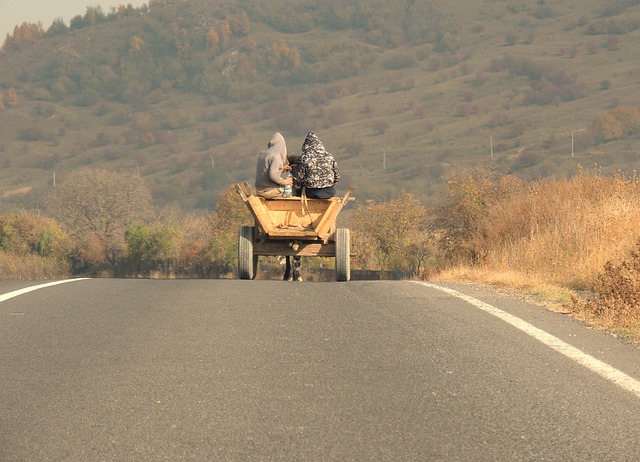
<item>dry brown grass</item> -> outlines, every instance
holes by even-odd
[[[489,271],[484,267],[463,266],[459,267],[448,269],[438,273],[434,279],[445,281],[464,281],[506,288],[516,290],[523,293],[537,296],[547,301],[552,308],[559,309],[564,305],[571,302],[573,296],[575,296],[575,292],[569,289],[556,285],[548,283],[541,279],[513,271]]]
[[[71,273],[69,264],[62,259],[54,258],[46,258],[31,254],[29,255],[19,255],[8,253],[0,252],[0,279],[5,280],[42,280],[69,277]]]
[[[519,191],[492,203],[486,209],[479,227],[472,237],[472,246],[481,255],[480,264],[472,266],[460,266],[441,273],[438,278],[470,281],[508,287],[536,295],[571,308],[575,316],[600,328],[616,331],[640,340],[640,252],[636,249],[640,238],[640,180],[634,175],[618,175],[607,177],[594,173],[581,172],[576,178],[561,180],[544,180],[526,185]]]
[[[529,277],[534,276],[547,283],[580,290],[591,290],[595,279],[608,261],[619,262],[626,257],[640,236],[640,182],[636,176],[626,177],[619,175],[608,177],[584,172],[571,180],[546,180],[533,183],[518,193],[494,204],[488,209],[483,225],[474,242],[476,248],[482,249],[484,266],[499,271],[515,271]]]

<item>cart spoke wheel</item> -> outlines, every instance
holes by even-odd
[[[336,277],[337,281],[350,281],[350,231],[346,228],[339,228],[336,230],[335,241],[336,253],[335,257]]]
[[[255,279],[257,271],[257,255],[254,255],[253,248],[254,227],[250,226],[242,226],[240,229],[238,239],[238,275],[240,279]]]

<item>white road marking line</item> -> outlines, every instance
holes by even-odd
[[[640,397],[640,381],[637,380],[607,364],[587,354],[552,335],[518,318],[495,307],[455,290],[429,283],[416,282],[424,286],[442,291],[461,299],[506,322],[569,358],[633,394]]]
[[[72,279],[60,280],[51,282],[28,287],[10,292],[5,294],[0,294],[0,303],[7,300],[32,291],[48,287],[65,283],[72,282],[89,279],[90,278],[76,278]]]

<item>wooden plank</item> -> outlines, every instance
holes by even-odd
[[[337,200],[332,202],[315,229],[316,233],[320,238],[325,239],[330,232],[335,228],[336,218],[342,208],[342,203]]]
[[[278,228],[306,229],[313,230],[312,224],[315,216],[304,215],[299,211],[280,212],[282,211],[274,212],[272,210],[269,214]]]
[[[277,199],[267,200],[265,204],[272,219],[277,228],[301,228],[312,231],[330,204],[330,201],[317,199],[308,201],[308,203],[304,203],[298,198],[292,201],[288,198],[279,198]]]
[[[318,235],[321,239],[326,240],[335,230],[337,218],[341,210],[348,200],[350,195],[355,188],[350,187],[342,198],[334,198],[330,199],[331,203],[324,214],[320,221],[315,228]]]
[[[344,206],[348,200],[354,200],[354,198],[350,198],[351,193],[352,193],[355,188],[352,185],[346,192],[342,198],[341,201]]]
[[[327,208],[331,201],[319,199],[309,199],[304,207],[302,201],[301,203],[300,198],[295,198],[298,200],[290,200],[293,198],[280,198],[278,199],[274,199],[266,200],[265,205],[269,211],[291,211],[305,213],[308,211],[312,213],[318,213],[322,214]]]
[[[277,238],[277,237],[284,238],[304,238],[317,239],[317,235],[315,231],[311,229],[301,229],[279,228],[274,228],[268,233],[270,237]]]
[[[331,242],[327,244],[317,243],[310,243],[298,242],[298,250],[295,250],[289,246],[287,242],[277,242],[269,241],[271,242],[258,243],[260,242],[254,244],[254,255],[267,256],[314,256],[335,257],[335,243]]]
[[[271,199],[265,201],[265,206],[270,212],[281,211],[297,211],[301,210],[301,205],[300,201],[292,201],[285,199]]]
[[[240,195],[244,202],[247,202],[247,196],[243,190],[240,184],[234,184],[235,188],[238,194]]]
[[[274,229],[275,225],[264,204],[264,199],[253,195],[247,196],[247,201],[250,205],[250,209],[255,218],[257,222],[262,228],[266,233],[270,233]]]

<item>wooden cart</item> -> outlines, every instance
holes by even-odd
[[[239,231],[238,246],[238,271],[240,279],[254,279],[256,275],[258,256],[312,256],[335,257],[336,281],[346,281],[350,280],[350,233],[348,228],[336,228],[336,218],[343,207],[350,200],[353,187],[349,189],[343,197],[335,197],[327,199],[309,199],[298,197],[267,199],[253,194],[250,186],[247,182],[234,185],[237,191],[244,201],[255,219],[255,226],[242,226]]]

